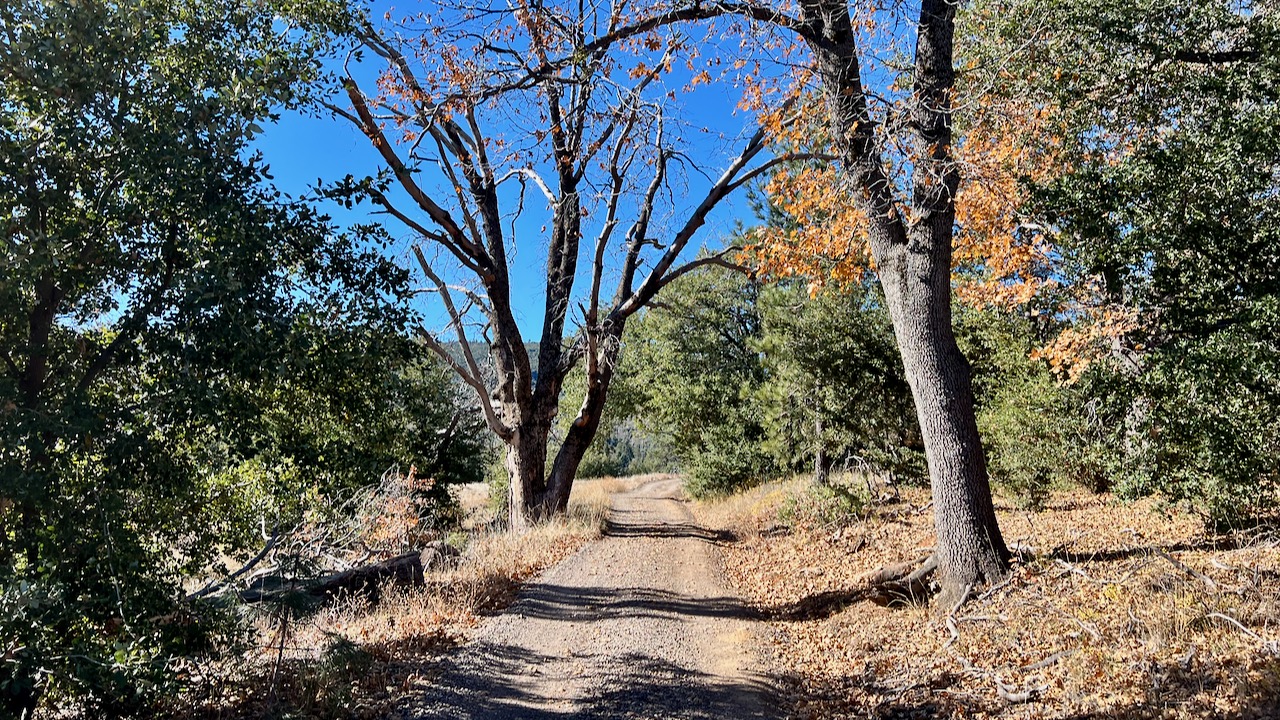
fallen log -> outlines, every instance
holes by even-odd
[[[423,550],[405,553],[381,562],[365,565],[318,578],[300,579],[271,575],[258,578],[238,595],[243,603],[254,603],[279,599],[289,595],[308,597],[321,601],[342,595],[362,595],[375,602],[382,587],[387,585],[404,586],[422,586],[426,571],[442,564],[448,559],[459,555],[457,550],[443,543],[433,543]]]
[[[325,577],[307,589],[308,594],[317,597],[332,597],[343,594],[363,594],[375,599],[380,586],[387,583],[395,585],[416,586],[422,584],[424,579],[424,568],[421,552],[412,552],[403,554],[382,562],[355,568]]]
[[[911,562],[901,563],[883,568],[869,574],[864,580],[867,584],[866,599],[880,605],[918,603],[929,598],[932,593],[930,578],[937,568],[937,557],[933,554]]]

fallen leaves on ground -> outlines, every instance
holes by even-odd
[[[997,499],[1001,528],[1017,556],[1007,580],[993,588],[978,588],[954,614],[922,605],[883,607],[857,599],[867,571],[927,555],[934,542],[928,489],[907,489],[868,505],[860,519],[838,525],[779,521],[779,510],[809,482],[805,479],[766,485],[744,495],[695,507],[703,523],[740,539],[722,547],[724,570],[737,590],[771,617],[767,642],[778,670],[786,676],[795,718],[1280,718],[1280,537],[1259,531],[1228,536],[1209,535],[1195,517],[1165,514],[1153,500],[1124,504],[1112,496],[1076,491],[1057,493],[1042,513],[1025,512]]]

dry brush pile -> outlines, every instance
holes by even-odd
[[[430,681],[439,654],[463,642],[484,617],[500,612],[513,601],[521,584],[600,535],[610,496],[638,481],[607,478],[577,483],[567,516],[515,535],[490,518],[483,486],[460,488],[460,503],[467,516],[452,535],[425,529],[413,507],[414,477],[385,478],[381,492],[361,501],[366,508],[353,545],[366,550],[345,558],[345,565],[404,556],[405,551],[449,547],[433,561],[423,552],[423,569],[414,583],[391,577],[354,592],[341,592],[323,602],[283,594],[256,604],[257,616],[243,652],[213,666],[187,668],[193,691],[179,699],[172,711],[175,716],[191,718],[258,718],[268,716],[307,718],[370,718],[383,716],[405,693]]]

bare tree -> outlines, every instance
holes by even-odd
[[[826,118],[833,144],[859,210],[866,216],[869,242],[883,288],[920,423],[930,473],[938,539],[936,554],[944,605],[961,598],[973,584],[993,581],[1005,573],[1010,558],[995,517],[985,459],[977,428],[970,368],[954,339],[951,312],[951,266],[955,212],[961,170],[952,150],[952,107],[955,84],[953,49],[957,3],[953,0],[921,0],[914,20],[914,63],[901,69],[909,80],[910,93],[899,103],[890,102],[865,82],[863,71],[864,47],[848,0],[798,0],[798,10],[785,2],[773,7],[763,0],[680,0],[655,3],[634,12],[628,19],[575,46],[575,53],[586,53],[665,28],[718,18],[737,18],[790,33],[807,47],[826,102]],[[540,77],[565,63],[564,56],[534,69],[530,77]]]
[[[679,203],[673,188],[681,170],[695,163],[675,139],[663,102],[675,92],[663,86],[663,77],[683,48],[678,38],[636,44],[602,43],[583,51],[590,37],[611,34],[623,21],[619,6],[574,6],[563,9],[525,4],[493,11],[482,7],[449,7],[447,24],[425,17],[381,31],[365,20],[355,25],[356,52],[370,52],[386,64],[373,89],[357,78],[358,63],[344,75],[343,86],[349,105],[329,104],[330,111],[358,126],[379,154],[387,172],[354,190],[417,236],[413,250],[418,266],[449,318],[444,334],[424,332],[423,340],[474,390],[490,428],[504,444],[512,525],[520,526],[565,511],[576,471],[597,430],[628,320],[676,278],[707,264],[733,265],[728,249],[687,258],[690,242],[720,202],[740,187],[795,156],[772,156],[764,128],[743,139],[697,202]],[[545,297],[535,377],[513,306],[512,274],[517,232],[530,193],[546,201]],[[566,374],[584,364],[587,384],[568,433],[552,456],[548,444]],[[487,344],[491,370],[472,348],[475,339]],[[681,212],[674,224],[656,219]]]

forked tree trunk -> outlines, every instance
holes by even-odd
[[[522,529],[566,512],[573,484],[582,461],[598,431],[612,374],[611,370],[590,387],[580,410],[556,452],[549,472],[547,466],[550,425],[530,425],[517,430],[506,446],[506,466],[511,483],[508,499],[510,521],[513,528]]]
[[[619,354],[620,340],[624,320],[617,320],[609,333],[605,334],[606,346],[603,351],[599,362],[589,364],[587,388],[578,413],[569,428],[556,456],[547,481],[546,497],[544,501],[545,510],[552,514],[566,512],[573,482],[583,459],[598,431]]]
[[[580,6],[576,30],[560,11],[533,7],[512,38],[503,36],[511,27],[482,25],[494,45],[489,57],[526,56],[545,65],[524,81],[508,85],[506,68],[494,73],[480,66],[450,112],[443,114],[401,48],[419,49],[417,43],[384,36],[366,22],[355,28],[355,38],[386,61],[397,91],[366,96],[353,76],[342,81],[351,110],[326,102],[327,108],[361,128],[399,185],[429,221],[425,225],[402,210],[378,188],[367,193],[373,202],[421,235],[439,259],[478,281],[479,293],[451,285],[419,245],[414,248],[417,261],[446,310],[461,359],[436,335],[424,332],[423,341],[474,390],[489,428],[506,444],[506,466],[511,482],[509,504],[512,526],[520,527],[565,510],[574,475],[597,431],[623,324],[669,283],[693,269],[710,264],[730,265],[725,251],[680,263],[680,256],[711,213],[730,193],[789,155],[752,167],[767,147],[767,130],[759,128],[675,231],[660,243],[649,230],[657,202],[668,185],[667,163],[678,154],[664,137],[662,122],[645,92],[661,73],[647,70],[615,101],[606,55],[626,34],[605,33],[588,48],[577,47],[574,61],[562,64],[550,57],[561,50],[561,30],[581,41],[601,16]],[[512,177],[536,186],[548,200],[553,217],[547,251],[545,299],[536,382],[512,308],[507,238],[500,186]],[[539,147],[550,147],[554,180],[548,183],[535,167],[515,167],[498,176],[513,160],[491,161],[481,111],[514,96],[523,108],[534,102],[547,130],[538,133]],[[591,256],[591,286],[581,347],[564,345],[568,310],[579,302],[575,290],[585,213],[603,195],[603,218]],[[589,392],[547,476],[547,442],[565,374],[584,357],[589,367]],[[435,140],[421,147],[426,156],[400,154],[410,129],[388,138],[380,110],[413,119],[415,134]],[[414,173],[419,162],[444,168],[456,197],[434,197]],[[601,303],[606,261],[615,241],[624,249],[612,303]],[[497,378],[490,378],[472,352],[467,330],[482,325]],[[640,197],[630,198],[634,179],[644,165],[649,178]],[[590,199],[579,194],[583,186],[591,188]],[[523,189],[515,215],[524,210]]]

